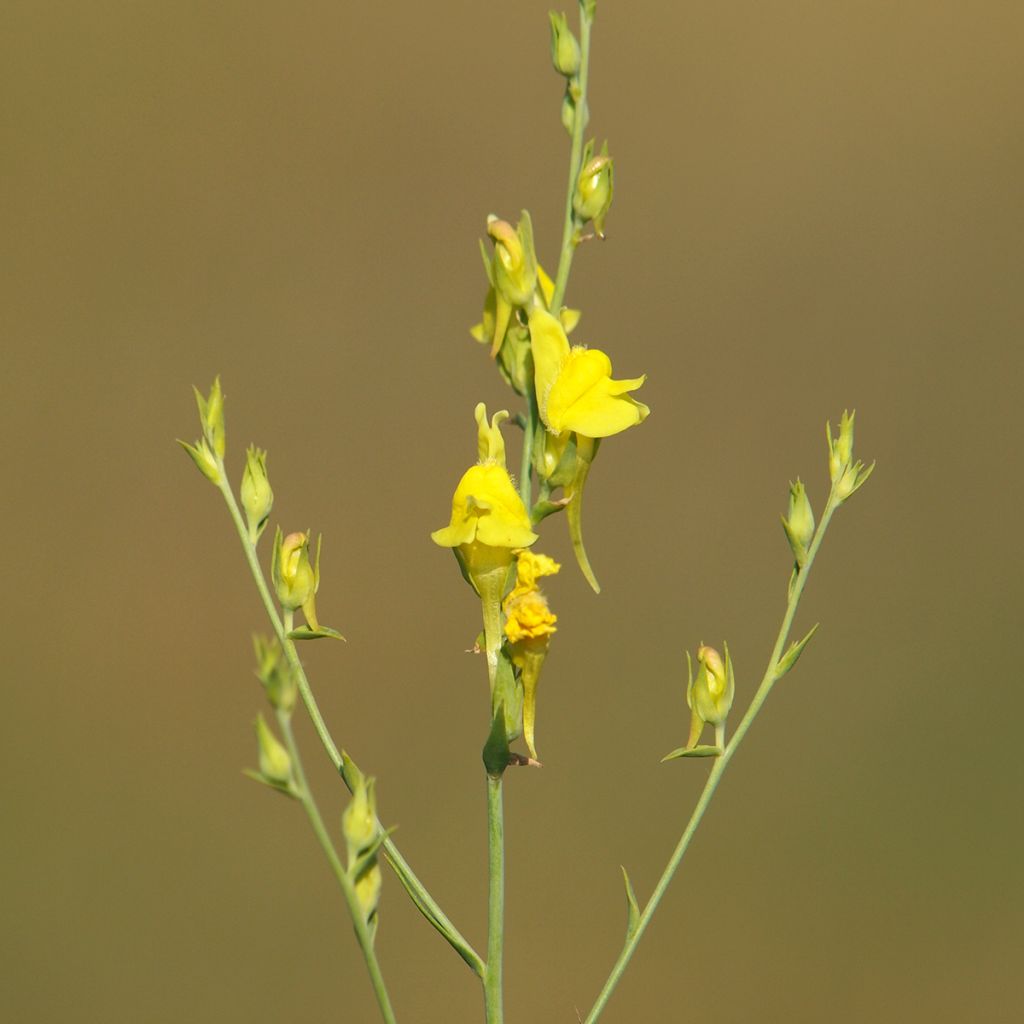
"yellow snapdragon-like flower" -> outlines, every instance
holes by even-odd
[[[430,534],[437,545],[453,549],[464,576],[481,598],[488,674],[493,695],[497,681],[498,657],[502,642],[501,603],[515,550],[528,547],[538,539],[531,527],[530,517],[506,470],[504,445],[499,426],[508,416],[508,411],[497,412],[488,424],[485,404],[479,403],[475,411],[478,428],[478,450],[480,462],[465,472],[455,491],[449,525]]]
[[[578,346],[570,347],[565,331],[558,318],[540,308],[534,308],[529,315],[531,346],[534,360],[537,397],[542,420],[549,429],[558,435],[567,430],[591,438],[601,438],[616,434],[643,421],[649,414],[649,407],[628,395],[644,383],[645,377],[614,381],[610,359],[603,351]]]
[[[539,588],[538,579],[558,572],[561,566],[549,557],[524,550],[518,554],[516,584],[504,601],[503,608],[506,617],[504,631],[509,643],[509,651],[512,662],[520,669],[523,688],[523,734],[532,758],[537,759],[535,743],[536,690],[541,669],[546,658],[551,635],[556,631],[557,616],[550,611],[546,598]]]
[[[478,427],[478,451],[481,462],[469,468],[459,482],[453,497],[451,518],[448,526],[432,533],[432,539],[440,546],[453,548],[476,544],[511,549],[531,546],[538,538],[531,528],[530,519],[520,496],[513,485],[505,465],[505,449],[499,425],[510,416],[503,410],[495,414],[488,425],[485,404],[479,403],[475,411]]]

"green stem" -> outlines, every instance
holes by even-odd
[[[255,546],[250,542],[247,528],[237,501],[228,481],[225,468],[221,460],[219,487],[237,531],[254,581],[275,633],[285,652],[302,700],[319,738],[335,769],[351,792],[353,782],[347,776],[343,759],[322,716],[293,642],[288,637],[257,556]],[[414,904],[428,921],[449,943],[478,976],[483,977],[484,961],[445,914],[413,871],[392,840],[387,837],[382,845],[386,860],[395,872]],[[384,828],[378,820],[378,829]]]
[[[503,965],[504,907],[504,852],[502,776],[488,775],[488,851],[489,881],[487,966],[483,977],[485,1004],[485,1024],[503,1024]]]
[[[302,804],[317,839],[324,852],[342,891],[352,919],[356,936],[366,964],[383,1019],[388,1024],[395,1024],[396,1020],[373,944],[353,883],[341,862],[326,827],[306,778],[288,714],[278,712],[277,719],[292,761],[292,769],[298,792],[298,798]],[[292,618],[292,612],[286,612],[286,619]]]
[[[747,710],[722,755],[717,758],[689,821],[633,931],[628,937],[621,952],[584,1024],[592,1024],[598,1019],[631,959],[650,921],[681,862],[728,765],[779,677],[778,668],[807,578],[832,516],[838,506],[833,489],[809,549],[806,561],[791,589],[785,614],[764,676]]]
[[[534,389],[531,383],[528,399],[528,411],[523,430],[523,449],[521,459],[519,483],[520,496],[526,509],[530,509],[532,505],[532,455],[537,423],[537,410]]]
[[[550,311],[557,315],[563,303],[576,244],[577,223],[573,207],[573,200],[581,167],[584,135],[589,115],[587,103],[587,90],[592,19],[588,17],[583,2],[580,6],[580,67],[577,80],[579,97],[576,101],[575,114],[570,152],[569,175],[561,250]]]

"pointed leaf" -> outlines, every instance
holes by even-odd
[[[313,640],[323,638],[332,638],[345,641],[343,635],[335,629],[321,625],[318,629],[312,629],[308,626],[299,627],[288,632],[288,638],[294,640]]]
[[[627,941],[632,938],[636,931],[639,923],[640,911],[634,890],[625,867],[620,865],[626,890],[627,908]]]
[[[721,747],[709,745],[699,745],[691,748],[682,747],[675,750],[666,755],[661,759],[662,763],[675,759],[689,757],[715,757],[720,756],[723,752]]]
[[[267,778],[259,772],[251,769],[243,769],[243,775],[290,798],[297,798],[297,794],[289,785],[276,782]]]
[[[776,667],[775,680],[781,679],[795,664],[801,655],[804,649],[819,627],[820,623],[816,623],[811,629],[801,640],[793,642],[779,661]]]

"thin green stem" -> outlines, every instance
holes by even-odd
[[[504,853],[502,777],[488,775],[488,855],[489,877],[488,922],[488,946],[486,970],[483,976],[486,1024],[503,1024],[503,948],[504,926]]]
[[[587,92],[592,21],[581,2],[580,7],[580,67],[577,80],[578,96],[575,105],[575,114],[570,152],[569,173],[561,250],[550,311],[557,314],[563,303],[576,244],[576,234],[578,227],[573,206],[573,200],[581,168],[584,136],[589,114],[587,102]]]
[[[298,798],[302,804],[317,839],[323,850],[342,891],[352,919],[358,943],[362,952],[383,1019],[388,1024],[395,1024],[396,1020],[369,930],[365,921],[353,883],[341,862],[322,817],[305,775],[300,754],[288,714],[278,711],[277,717],[291,760]],[[286,618],[291,618],[292,612],[286,612]]]
[[[807,578],[832,516],[838,504],[832,491],[808,551],[807,558],[790,591],[786,609],[768,665],[757,690],[733,737],[716,760],[690,819],[634,929],[628,936],[623,948],[584,1024],[592,1024],[597,1021],[630,961],[650,921],[681,862],[728,765],[779,677],[778,668]]]
[[[534,390],[531,383],[530,392],[528,399],[528,410],[523,430],[523,447],[521,459],[519,482],[519,489],[521,498],[526,509],[530,509],[532,505],[532,452],[537,423],[537,414]]]
[[[302,700],[316,732],[335,769],[351,792],[352,786],[342,756],[331,735],[320,711],[293,641],[288,638],[285,626],[275,604],[237,501],[228,481],[225,467],[221,461],[219,487],[237,531],[254,581],[275,633],[285,652]],[[413,871],[392,840],[388,838],[381,844],[386,858],[415,905],[423,915],[442,935],[478,976],[482,977],[484,970],[483,960],[443,911]],[[377,827],[383,831],[380,821]]]

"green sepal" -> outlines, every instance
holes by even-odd
[[[582,502],[584,489],[592,462],[598,450],[600,439],[592,439],[576,435],[576,454],[574,479],[566,489],[568,493],[567,516],[572,546],[579,568],[594,592],[599,594],[601,589],[592,568],[583,542],[582,531]]]
[[[627,942],[633,937],[639,924],[640,910],[633,887],[625,867],[620,865],[625,886],[627,905],[627,927],[626,938]]]
[[[816,623],[811,629],[801,640],[793,642],[777,664],[775,674],[776,681],[781,678],[793,668],[805,648],[819,627],[820,623]]]
[[[176,439],[177,443],[187,452],[203,475],[218,487],[220,483],[220,471],[205,440],[197,441],[196,445],[192,445],[180,439]]]
[[[482,753],[483,761],[488,775],[497,778],[501,777],[508,764],[509,758],[509,742],[505,728],[505,714],[503,704],[499,704],[493,714],[490,732]]]
[[[292,799],[297,799],[298,795],[294,788],[286,783],[279,783],[269,779],[256,770],[248,769],[243,769],[242,774],[255,781]]]
[[[568,504],[568,501],[564,499],[554,501],[548,500],[541,500],[535,503],[531,511],[531,525],[536,526],[546,518],[551,515],[564,510]]]
[[[370,845],[361,851],[356,859],[347,869],[350,877],[355,878],[376,861],[378,852],[385,841],[391,837],[397,830],[397,825],[386,830],[378,829],[377,833]]]
[[[344,636],[335,629],[321,625],[317,629],[313,629],[308,626],[303,626],[295,628],[287,633],[288,638],[294,640],[313,640],[323,638],[332,638],[345,641]]]
[[[339,773],[350,789],[354,791],[360,780],[364,779],[364,775],[345,750],[341,750],[341,763],[338,768]]]
[[[661,760],[662,763],[675,759],[687,757],[717,757],[722,755],[723,751],[722,747],[711,745],[699,745],[691,748],[681,747],[664,756]]]
[[[507,645],[503,645],[499,651],[495,685],[492,703],[492,710],[495,714],[499,705],[504,709],[504,730],[506,739],[509,744],[521,735],[522,729],[522,717],[524,698],[523,686],[515,677],[515,670],[509,657]]]

